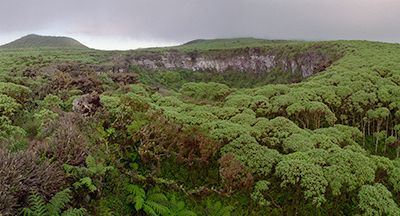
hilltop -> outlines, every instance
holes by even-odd
[[[0,46],[0,48],[9,49],[13,49],[36,48],[69,48],[86,49],[89,47],[87,47],[78,41],[72,38],[67,37],[51,36],[45,36],[33,34],[30,34],[16,40],[7,44]]]

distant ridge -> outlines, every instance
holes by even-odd
[[[222,49],[242,48],[247,47],[256,47],[274,44],[281,43],[295,43],[300,41],[292,40],[276,40],[246,37],[242,38],[233,38],[211,39],[198,39],[190,41],[178,46],[173,47],[179,49],[188,49],[186,50],[195,49],[199,50]]]
[[[82,49],[86,49],[89,47],[87,47],[78,41],[72,38],[67,37],[49,36],[43,36],[34,34],[30,34],[7,44],[0,46],[0,48],[5,49],[13,49],[36,48],[71,48]]]

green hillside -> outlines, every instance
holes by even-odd
[[[72,38],[65,37],[45,36],[30,34],[7,44],[0,46],[0,49],[17,49],[40,48],[69,48],[86,49],[87,47],[76,40]]]
[[[400,44],[363,41],[328,41],[324,42],[280,41],[244,38],[237,39],[198,40],[176,47],[114,52],[108,52],[89,49],[40,49],[0,50],[0,186],[0,214],[13,216],[19,212],[45,211],[49,215],[73,213],[77,215],[197,215],[201,216],[272,215],[400,215]],[[334,61],[321,71],[294,83],[284,77],[290,72],[279,68],[259,74],[236,71],[194,71],[187,69],[147,69],[133,64],[132,57],[148,62],[150,58],[161,59],[167,55],[199,53],[209,58],[227,59],[231,56],[248,52],[249,48],[257,48],[252,58],[271,53],[283,59],[295,59],[300,55],[310,61],[317,55],[335,56]]]

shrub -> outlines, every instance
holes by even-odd
[[[57,113],[54,112],[47,109],[43,109],[34,114],[34,119],[37,123],[38,121],[39,126],[37,129],[38,134],[43,137],[46,133],[46,128],[49,128],[50,123],[51,124],[59,117]]]
[[[0,82],[0,94],[3,94],[13,98],[19,102],[20,103],[24,102],[28,99],[31,93],[31,90],[27,87],[20,85],[19,85],[12,83]]]
[[[63,171],[53,164],[49,164],[48,162],[41,162],[39,158],[31,151],[15,153],[10,153],[0,149],[0,180],[1,184],[0,191],[0,211],[5,215],[14,215],[17,208],[23,204],[31,191],[36,191],[48,198],[53,194],[60,190],[60,189],[64,183],[64,175]]]
[[[12,123],[10,119],[4,116],[0,116],[0,149],[5,147],[6,148],[10,149],[11,148],[15,145],[22,141],[26,134],[25,130],[17,126],[12,125]]]
[[[15,99],[8,96],[0,93],[0,116],[3,116],[12,117],[20,107],[20,105]]]
[[[141,140],[142,145],[140,147],[139,152],[142,158],[147,161],[148,160],[157,158],[160,159],[161,155],[168,156],[175,156],[179,162],[184,162],[191,165],[195,162],[207,163],[208,159],[214,155],[218,150],[221,144],[207,137],[202,131],[195,127],[177,124],[157,115],[152,117],[149,124],[140,131],[137,138]]]
[[[137,83],[138,81],[138,77],[137,75],[133,73],[129,73],[123,72],[122,73],[118,72],[111,72],[113,73],[109,73],[108,75],[112,80],[113,81],[117,83],[124,84],[124,85],[129,84]]]
[[[72,113],[68,113],[60,117],[58,121],[51,124],[45,127],[45,130],[51,131],[49,138],[32,147],[49,158],[55,159],[60,165],[66,163],[73,165],[78,165],[83,164],[87,155],[88,155],[89,149],[87,137],[86,135],[82,133],[82,128],[78,127],[81,122],[81,118],[76,114]]]
[[[253,182],[253,177],[249,171],[246,168],[239,160],[235,159],[233,155],[229,153],[225,154],[219,159],[220,169],[219,171],[224,184],[226,188],[226,190],[230,191],[238,189],[246,188],[250,188],[252,186]]]
[[[43,100],[41,104],[43,108],[50,109],[48,110],[60,109],[63,102],[59,97],[55,95],[49,94]]]

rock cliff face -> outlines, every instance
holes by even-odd
[[[162,53],[147,53],[139,55],[135,54],[130,56],[125,59],[125,63],[127,64],[155,70],[160,69],[187,69],[195,71],[214,71],[220,73],[230,70],[256,74],[261,73],[265,73],[275,69],[279,69],[288,72],[301,74],[303,78],[324,70],[332,64],[339,57],[326,54],[322,51],[311,49],[302,51],[289,55],[276,51],[266,51],[259,48],[247,48],[245,49],[232,50],[225,54],[201,53],[194,52],[186,53],[175,51],[170,51]]]

